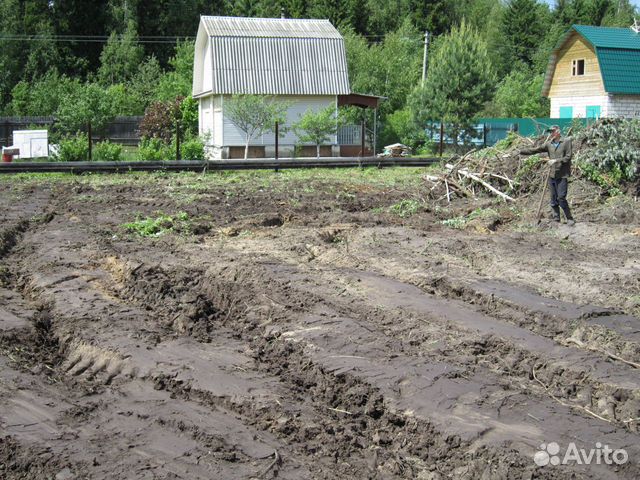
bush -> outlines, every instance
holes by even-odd
[[[577,156],[577,163],[583,166],[583,170],[589,171],[592,178],[596,173],[589,166],[594,167],[615,183],[627,180],[633,180],[638,176],[640,160],[640,119],[604,119],[586,129],[577,138],[591,148],[582,149]]]
[[[107,161],[114,162],[122,160],[123,151],[123,147],[118,144],[114,144],[106,141],[95,144],[93,151],[93,160],[100,161]]]
[[[183,100],[180,107],[182,120],[181,124],[182,128],[182,132],[185,137],[190,136],[197,135],[198,131],[199,114],[198,107],[198,101],[189,96]]]
[[[163,140],[164,144],[170,144],[175,136],[176,128],[176,124],[181,118],[182,114],[181,110],[182,98],[179,97],[172,101],[162,102],[155,102],[146,109],[144,117],[140,124],[140,132],[143,137]]]
[[[54,156],[54,160],[63,162],[86,161],[88,160],[88,155],[89,151],[88,146],[88,139],[84,136],[78,136],[74,137],[68,137],[60,141],[58,151]]]
[[[185,140],[181,145],[181,155],[182,159],[187,160],[204,160],[205,157],[204,144],[199,137],[192,137]]]
[[[381,134],[382,144],[390,144],[399,142],[408,146],[416,153],[424,146],[429,153],[433,149],[433,145],[430,141],[424,128],[418,125],[414,120],[411,112],[408,108],[404,108],[393,113],[387,116]]]
[[[175,153],[171,152],[171,148],[163,143],[159,138],[143,138],[140,143],[138,151],[139,159],[145,161],[158,161],[167,160],[174,157]]]

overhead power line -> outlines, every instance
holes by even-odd
[[[44,41],[61,42],[88,43],[107,43],[111,36],[99,35],[36,35],[12,34],[0,35],[0,41],[13,41],[40,42]],[[178,41],[191,40],[195,40],[195,36],[137,36],[134,41],[137,43],[148,44],[174,44]],[[115,40],[120,42],[124,41],[124,36],[118,35]]]

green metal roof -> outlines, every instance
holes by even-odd
[[[595,50],[599,63],[605,91],[614,94],[627,94],[640,95],[640,34],[637,34],[629,28],[616,28],[573,25],[569,31],[564,35],[552,53],[543,87],[543,95],[548,96],[559,52],[574,31],[583,37]]]
[[[640,34],[637,34],[629,28],[619,28],[601,27],[577,25],[573,25],[571,29],[576,31],[581,35],[595,48],[630,49],[628,50],[640,49]]]
[[[614,94],[640,94],[640,50],[632,50],[609,48],[597,48],[596,50],[600,64],[601,74],[603,79],[605,91]]]

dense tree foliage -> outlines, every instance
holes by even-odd
[[[396,141],[401,137],[420,138],[418,133],[397,132],[410,123],[408,98],[421,82],[424,33],[427,29],[433,38],[429,77],[441,75],[438,56],[445,39],[463,23],[483,47],[482,57],[474,61],[482,72],[498,72],[496,76],[481,77],[483,94],[462,91],[459,102],[469,114],[538,115],[547,112],[547,103],[540,96],[538,88],[552,50],[571,23],[628,27],[638,12],[629,0],[557,0],[552,4],[539,0],[301,0],[100,0],[90,2],[75,0],[0,0],[0,113],[11,115],[42,115],[63,114],[72,128],[86,119],[74,118],[67,104],[76,98],[83,109],[98,108],[97,116],[141,114],[156,101],[166,102],[189,95],[192,82],[193,41],[201,14],[307,18],[329,18],[345,37],[352,91],[387,97],[379,112],[383,141]],[[424,91],[424,97],[438,97],[441,93]],[[436,78],[428,78],[429,88],[435,88]],[[488,99],[483,86],[488,82],[487,91],[495,94]],[[358,112],[360,116],[372,113]]]
[[[452,126],[452,139],[457,139],[459,134],[490,99],[495,85],[495,73],[489,58],[487,43],[474,28],[464,22],[458,27],[454,27],[450,33],[442,37],[434,49],[433,60],[426,82],[415,90],[410,96],[409,105],[415,119],[421,124],[425,124],[431,120],[442,120]]]

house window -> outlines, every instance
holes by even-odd
[[[573,107],[571,106],[561,106],[559,110],[559,118],[569,118],[567,119],[573,118]]]
[[[572,63],[572,75],[575,76],[583,76],[585,73],[585,61],[584,59],[580,59],[578,60],[573,60]]]
[[[586,109],[586,117],[589,118],[596,119],[600,118],[601,114],[601,107],[599,106],[587,106]]]

